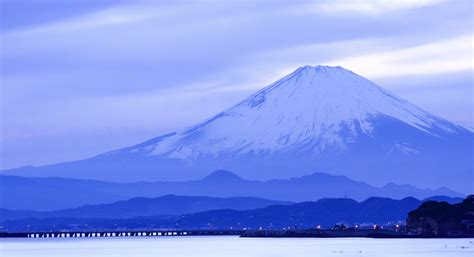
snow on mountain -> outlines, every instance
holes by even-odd
[[[389,182],[434,188],[445,186],[463,193],[473,192],[474,135],[472,131],[430,114],[408,102],[393,95],[366,79],[340,67],[316,66],[304,66],[245,99],[236,105],[199,124],[184,130],[160,136],[140,144],[110,152],[86,160],[32,168],[23,168],[7,171],[7,174],[34,176],[56,176],[126,182],[148,180],[187,180],[202,177],[214,170],[224,169],[229,170],[245,178],[258,179],[288,178],[320,172],[342,175],[376,185],[382,185]]]
[[[370,135],[375,126],[371,119],[380,115],[387,115],[426,133],[436,136],[436,132],[430,129],[436,127],[448,133],[454,132],[460,128],[434,117],[406,101],[392,95],[368,80],[340,67],[316,66],[305,66],[254,94],[235,106],[198,125],[157,142],[131,149],[131,151],[144,150],[152,155],[163,155],[169,158],[176,158],[188,160],[204,155],[218,156],[224,153],[252,153],[301,150],[308,147],[315,155],[330,146],[344,151],[348,143],[355,141],[359,133],[355,127],[360,125],[361,133]],[[394,148],[408,153],[417,151],[401,143]],[[340,133],[345,126],[349,128],[348,133]]]

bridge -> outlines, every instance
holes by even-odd
[[[190,230],[186,231],[73,231],[63,232],[65,231],[57,232],[0,232],[0,238],[80,238],[115,237],[152,237],[175,236],[201,236],[224,235],[239,235],[243,232],[239,230]]]

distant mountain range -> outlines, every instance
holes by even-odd
[[[317,173],[297,178],[263,181],[247,180],[227,171],[217,171],[200,180],[180,182],[152,182],[118,183],[87,180],[59,178],[41,178],[21,177],[0,175],[0,208],[16,210],[50,211],[75,208],[85,205],[106,204],[138,197],[157,197],[169,194],[192,196],[227,197],[255,197],[283,201],[301,202],[317,200],[323,198],[340,198],[347,197],[361,201],[373,196],[385,197],[399,199],[411,196],[420,199],[438,195],[443,195],[453,197],[463,197],[463,195],[445,188],[433,190],[421,189],[408,185],[401,185],[389,184],[383,187],[377,187],[364,183],[355,181],[343,176],[339,176]],[[163,205],[163,210],[168,209],[172,215],[172,208],[179,207],[175,204],[168,202],[169,206]],[[190,207],[185,204],[181,208],[185,209]],[[115,217],[121,217],[119,213]]]
[[[26,167],[3,171],[3,174],[38,177],[62,177],[121,182],[168,180],[188,180],[201,178],[210,171],[221,169],[230,170],[249,179],[267,179],[298,177],[318,172],[342,175],[371,184],[380,185],[389,182],[413,185],[426,188],[448,187],[466,194],[472,192],[474,185],[473,149],[474,133],[470,130],[428,113],[410,103],[391,94],[368,80],[341,67],[315,66],[304,66],[245,99],[241,102],[209,119],[184,130],[163,135],[137,145],[102,154],[89,159],[38,167]],[[352,197],[365,197],[355,192],[346,192]],[[310,197],[319,197],[315,191]],[[271,194],[269,198],[280,198]],[[270,191],[277,193],[281,188]]]
[[[261,199],[185,197],[181,196],[166,196],[155,199],[133,199],[128,201],[106,205],[90,206],[69,210],[48,213],[34,212],[11,211],[1,210],[0,214],[4,215],[0,225],[0,231],[43,231],[68,229],[73,230],[78,229],[82,230],[123,229],[210,229],[277,228],[297,227],[301,228],[314,227],[318,225],[329,227],[338,222],[359,224],[366,223],[387,224],[385,223],[404,221],[410,211],[415,209],[423,202],[430,200],[447,200],[452,203],[462,202],[463,198],[435,197],[421,201],[411,197],[400,200],[373,197],[361,202],[350,199],[323,199],[313,202],[307,202],[292,204],[285,203],[249,210],[235,210],[239,208],[246,208],[261,205],[271,204],[272,202]],[[146,216],[150,214],[179,213],[191,212],[208,208],[216,208],[220,206],[231,207],[232,209],[213,210],[181,215],[170,215]],[[9,214],[9,220],[5,220]]]
[[[194,213],[218,209],[248,210],[266,207],[272,205],[282,205],[289,204],[292,202],[274,201],[260,198],[246,197],[219,198],[213,197],[185,196],[166,195],[155,198],[147,198],[141,197],[128,200],[115,202],[110,204],[88,205],[76,208],[63,210],[46,212],[30,211],[19,211],[4,209],[0,209],[0,221],[11,219],[36,218],[62,217],[83,218],[102,218],[106,219],[119,218],[128,218],[144,216],[176,215]]]

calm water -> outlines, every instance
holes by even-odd
[[[459,256],[474,257],[474,239],[375,239],[353,238],[327,239],[280,239],[258,238],[239,238],[234,236],[222,237],[177,237],[143,238],[101,238],[89,239],[85,238],[71,239],[0,239],[0,256],[7,257],[27,256],[32,257],[46,257],[108,256],[112,257],[125,256],[137,257],[142,256],[200,256],[213,257],[230,256],[275,257],[280,256],[284,257],[297,256],[352,256],[365,257],[398,256],[409,257],[413,256],[434,257],[438,256],[455,257]]]

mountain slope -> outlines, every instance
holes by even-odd
[[[307,66],[298,69],[291,74],[250,96],[238,104],[191,128],[158,137],[138,145],[103,154],[87,160],[33,168],[29,167],[9,171],[8,174],[35,176],[57,176],[79,178],[88,178],[117,181],[127,181],[175,179],[182,180],[201,177],[210,170],[223,169],[231,170],[242,176],[254,179],[285,178],[323,172],[348,176],[355,179],[379,185],[391,182],[416,185],[422,187],[437,187],[446,186],[467,193],[473,191],[473,148],[474,136],[473,132],[426,112],[402,99],[392,95],[368,80],[340,67]]]
[[[350,141],[356,139],[359,133],[370,135],[375,128],[373,120],[380,116],[390,117],[433,136],[443,133],[452,133],[463,129],[440,119],[436,118],[403,100],[395,97],[369,81],[341,67],[308,66],[299,69],[285,78],[249,97],[237,105],[198,125],[157,142],[150,143],[129,149],[130,152],[144,150],[153,155],[163,155],[190,161],[204,155],[217,156],[225,154],[242,155],[253,153],[263,154],[290,151],[308,151],[316,155],[326,149],[344,150]]]
[[[318,225],[325,227],[332,227],[335,223],[340,222],[356,224],[367,223],[385,224],[389,222],[397,222],[406,220],[408,212],[417,208],[423,202],[413,198],[406,198],[399,200],[373,197],[361,202],[350,199],[322,199],[315,202],[305,202],[288,205],[274,205],[263,208],[243,211],[223,209],[169,217],[158,216],[140,217],[125,219],[83,219],[54,217],[56,218],[11,220],[0,222],[1,227],[10,231],[21,231],[29,228],[35,231],[50,231],[53,223],[56,229],[77,229],[78,224],[88,224],[87,229],[97,230],[102,229],[113,229],[118,226],[122,228],[133,229],[177,229],[236,229],[251,228],[256,229],[260,227],[278,229],[290,227],[306,228]]]
[[[413,198],[406,198],[399,200],[394,200],[386,198],[377,198],[373,197],[366,200],[360,203],[351,199],[324,199],[314,202],[306,202],[285,206],[278,205],[254,210],[243,211],[217,210],[187,215],[177,219],[176,223],[183,227],[196,228],[203,228],[208,227],[221,228],[238,227],[256,228],[263,227],[267,228],[304,227],[316,227],[316,225],[320,225],[324,227],[331,227],[338,222],[351,223],[369,223],[384,224],[390,222],[395,222],[404,221],[409,211],[418,207],[422,202]]]
[[[176,215],[200,212],[217,209],[247,210],[252,209],[263,208],[272,205],[281,205],[290,204],[290,202],[274,201],[261,198],[243,197],[218,198],[214,197],[187,196],[167,195],[155,198],[149,198],[139,197],[124,201],[120,201],[108,204],[92,205],[88,205],[81,207],[56,211],[46,212],[24,211],[15,211],[4,209],[0,209],[0,220],[29,218],[30,217],[38,218],[61,217],[84,218],[105,218],[109,219],[116,218],[127,218],[143,216]]]
[[[365,183],[355,181],[343,176],[336,176],[319,173],[296,178],[262,181],[249,180],[243,179],[228,171],[216,171],[202,179],[198,180],[179,182],[153,182],[119,183],[60,178],[28,178],[0,175],[0,208],[19,210],[51,211],[78,207],[89,204],[106,204],[138,197],[156,197],[171,194],[193,196],[228,197],[256,197],[284,201],[298,202],[315,200],[327,197],[337,198],[345,196],[359,200],[364,200],[372,196],[390,197],[396,199],[412,196],[420,199],[440,195],[444,195],[453,197],[464,196],[450,190],[444,189],[434,190],[420,189],[407,185],[393,185],[382,187],[375,187]]]

